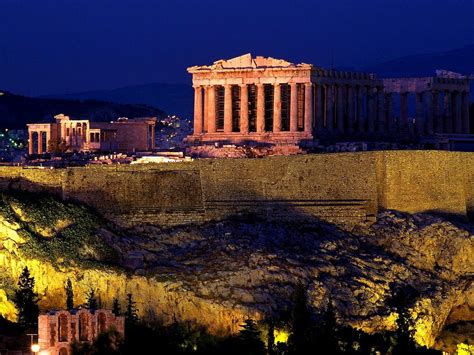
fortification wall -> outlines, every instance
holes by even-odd
[[[0,167],[0,189],[17,189],[55,193],[63,198],[79,201],[96,209],[101,213],[123,225],[129,226],[139,223],[159,224],[164,226],[201,222],[249,212],[257,213],[270,220],[292,220],[317,218],[340,222],[355,222],[375,218],[378,209],[387,208],[410,212],[432,211],[465,215],[474,213],[474,154],[433,151],[391,151],[298,156],[257,159],[200,160],[184,163],[100,166],[93,166],[55,170],[14,167]]]

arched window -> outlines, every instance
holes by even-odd
[[[64,347],[60,349],[59,354],[60,355],[68,355],[68,353],[67,348],[64,348]]]
[[[88,341],[88,321],[87,314],[83,313],[82,312],[79,316],[79,340],[82,341]]]
[[[101,313],[98,314],[98,330],[99,334],[105,332],[106,330],[106,314],[101,312]]]
[[[68,340],[68,319],[66,315],[65,314],[61,314],[59,317],[58,322],[58,329],[59,341],[62,342],[67,342]]]

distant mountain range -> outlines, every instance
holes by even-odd
[[[448,51],[406,56],[402,57],[363,68],[363,71],[375,73],[380,77],[396,77],[419,76],[430,76],[435,75],[435,69],[443,69],[464,74],[474,74],[474,44],[461,48]]]
[[[169,114],[175,114],[183,118],[192,119],[193,109],[193,90],[191,85],[179,84],[152,83],[141,85],[130,86],[109,90],[100,90],[67,94],[49,95],[47,97],[71,99],[93,99],[128,104],[144,104],[160,108]],[[474,45],[443,52],[407,56],[367,67],[360,70],[375,73],[380,77],[433,76],[436,69],[444,69],[465,74],[474,74]]]
[[[73,99],[93,99],[126,104],[143,104],[159,108],[171,115],[177,115],[183,118],[191,119],[193,114],[193,89],[191,85],[179,84],[153,83],[148,84],[137,85],[108,90],[100,90],[67,94],[52,95],[44,96],[50,98]]]
[[[108,121],[117,119],[119,117],[144,117],[155,116],[161,118],[165,116],[164,112],[157,108],[144,105],[114,103],[95,100],[50,99],[46,98],[35,98],[13,94],[5,91],[0,90],[0,128],[22,129],[26,128],[26,123],[50,122],[56,114],[63,113],[76,118],[87,118],[96,121]]]

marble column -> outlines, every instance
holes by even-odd
[[[354,132],[354,125],[355,121],[354,114],[354,90],[353,86],[349,85],[347,88],[347,130],[349,134],[353,134]]]
[[[208,86],[204,86],[204,97],[203,101],[204,105],[203,112],[203,132],[208,132],[208,112],[209,92],[209,88]]]
[[[203,118],[202,117],[202,88],[199,86],[195,86],[194,89],[194,121],[194,135],[198,135],[202,133],[202,122]]]
[[[46,143],[45,148],[47,153],[49,150],[49,146],[51,138],[51,133],[48,129],[48,131],[46,131],[46,136],[45,134],[46,138],[45,136],[46,140]]]
[[[338,84],[337,89],[337,99],[336,97],[337,105],[337,114],[336,112],[337,120],[337,128],[339,133],[344,133],[344,103],[344,99],[343,86]]]
[[[281,87],[279,83],[275,83],[273,87],[274,91],[273,112],[273,132],[280,132],[281,130],[281,122],[282,124],[281,117]]]
[[[443,120],[440,107],[440,93],[437,91],[433,91],[432,103],[433,109],[434,119],[435,125],[434,132],[437,133],[443,133]]]
[[[316,94],[316,116],[315,114],[316,122],[316,129],[318,132],[322,132],[324,128],[324,116],[323,111],[324,107],[322,97],[323,92],[322,90],[323,88],[321,84],[315,84]]]
[[[60,123],[61,127],[61,135],[59,141],[60,144],[62,141],[62,140],[66,141],[67,134],[66,131],[66,124],[63,122]]]
[[[326,85],[326,128],[329,132],[333,132],[334,130],[334,106],[333,93],[333,89],[332,85]]]
[[[396,132],[396,127],[393,112],[393,97],[392,93],[386,93],[385,96],[385,110],[387,126],[387,131],[390,135],[391,134]]]
[[[305,133],[311,134],[312,133],[313,121],[313,105],[312,84],[310,83],[305,83],[305,97],[304,118],[304,129]]]
[[[455,92],[454,101],[454,105],[455,129],[454,133],[462,133],[462,97],[460,92]]]
[[[426,106],[426,119],[425,130],[426,134],[431,135],[434,133],[434,116],[433,97],[434,93],[431,91],[425,91],[423,95],[423,101]]]
[[[444,96],[444,133],[451,133],[453,132],[452,111],[452,95],[450,91],[445,91]]]
[[[292,132],[296,132],[297,130],[297,83],[290,83],[290,91],[291,89],[290,96],[290,131]]]
[[[242,84],[240,87],[240,133],[244,134],[248,134],[249,130],[248,101],[248,88],[247,84]]]
[[[400,120],[399,127],[400,131],[406,134],[407,134],[411,133],[411,129],[412,123],[409,122],[408,113],[408,92],[403,92],[401,93],[400,94]]]
[[[377,90],[377,131],[381,134],[385,134],[387,131],[386,115],[385,104],[385,96],[382,87],[378,87]]]
[[[257,90],[257,107],[256,128],[256,132],[259,133],[264,133],[265,131],[265,102],[264,85],[262,84],[256,84]]]
[[[43,136],[42,131],[38,131],[38,138],[37,142],[38,144],[38,148],[37,150],[38,154],[42,154],[43,152]]]
[[[415,105],[416,113],[415,120],[416,134],[422,136],[420,135],[424,135],[425,118],[424,115],[423,94],[422,92],[416,92],[415,95]]]
[[[366,89],[365,86],[360,86],[357,95],[358,95],[357,100],[358,100],[357,105],[357,113],[358,115],[357,120],[358,125],[357,127],[358,133],[365,133],[365,125],[366,121],[365,116],[364,102],[366,102],[365,97],[366,93]]]
[[[155,148],[155,125],[153,125],[152,128],[152,138],[151,136],[152,140],[151,138],[152,150],[156,149]]]
[[[368,90],[368,132],[370,133],[374,133],[375,131],[376,111],[376,97],[374,93],[374,87],[369,87]]]
[[[232,133],[232,86],[230,85],[225,85],[224,88],[224,133]]]
[[[29,155],[32,155],[34,153],[33,138],[33,131],[29,130],[28,149]]]
[[[467,134],[471,133],[470,132],[470,128],[469,107],[469,93],[467,92],[463,92],[462,95],[462,133]]]
[[[215,87],[211,85],[208,89],[208,118],[207,116],[208,122],[208,132],[211,133],[215,133],[216,131],[216,96]]]

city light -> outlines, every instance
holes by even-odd
[[[40,351],[40,347],[39,344],[32,344],[31,347],[32,352],[34,353],[38,353]]]

